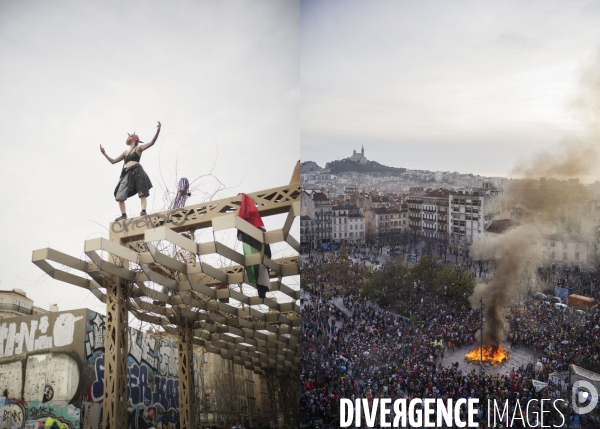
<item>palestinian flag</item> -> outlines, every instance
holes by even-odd
[[[258,291],[258,295],[261,299],[266,297],[266,293],[270,288],[269,269],[263,264],[245,267],[249,283],[256,285]],[[265,231],[264,224],[253,200],[245,194],[242,194],[242,199],[240,208],[238,214],[241,218],[245,220],[261,230]],[[269,245],[265,245],[257,240],[238,230],[238,238],[243,244],[243,249],[244,255],[259,253],[264,250],[264,255],[271,258],[271,251]]]

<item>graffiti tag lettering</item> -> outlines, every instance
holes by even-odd
[[[53,344],[57,347],[67,346],[73,343],[73,334],[75,327],[75,323],[83,317],[76,317],[69,313],[63,313],[56,317],[53,329],[53,335],[35,335],[38,331],[38,326],[40,334],[45,334],[49,325],[48,316],[43,316],[39,320],[30,320],[28,323],[24,321],[20,322],[19,330],[17,333],[17,322],[7,323],[7,322],[0,324],[0,358],[23,354],[25,352],[32,352],[51,348]]]
[[[139,406],[148,407],[152,405],[160,404],[164,410],[175,409],[179,409],[179,381],[177,378],[155,375],[153,385],[150,384],[149,375],[150,371],[146,364],[131,363],[128,368],[128,390],[129,404],[135,407]],[[104,357],[98,357],[95,363],[96,379],[92,385],[92,398],[94,402],[98,402],[102,400],[104,391]]]
[[[160,213],[133,218],[111,223],[111,232],[118,234],[124,232],[129,232],[130,229],[155,228],[170,223],[174,226],[182,226],[188,219],[192,215],[200,214],[200,212],[206,212],[207,206],[203,206],[198,208],[190,209],[179,208],[165,213]]]

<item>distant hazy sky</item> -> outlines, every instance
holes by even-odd
[[[555,147],[564,136],[581,132],[584,127],[572,104],[579,91],[582,72],[596,61],[600,40],[600,2],[564,0],[479,2],[473,1],[407,1],[305,0],[301,8],[301,158],[320,163],[349,156],[363,144],[368,158],[391,166],[507,176],[517,161],[543,149]]]
[[[152,139],[158,119],[164,127],[156,145],[143,154],[141,162],[154,184],[149,201],[149,210],[162,209],[165,185],[173,189],[179,177],[195,178],[211,172],[229,188],[216,196],[223,197],[287,184],[299,156],[299,41],[300,3],[296,1],[114,1],[0,1],[0,197],[0,289],[22,288],[41,308],[57,302],[61,310],[83,307],[103,309],[89,292],[50,279],[30,262],[33,249],[49,247],[77,257],[82,256],[84,239],[108,236],[107,226],[119,213],[113,194],[122,165],[111,165],[98,150],[101,143],[112,158],[124,151],[127,134],[136,131],[143,142]],[[188,202],[197,203],[214,190],[216,181],[206,178]],[[136,197],[127,201],[129,215],[139,215],[140,200]]]

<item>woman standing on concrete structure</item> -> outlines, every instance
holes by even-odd
[[[100,144],[100,150],[112,165],[124,159],[124,164],[119,181],[114,193],[116,199],[122,214],[115,221],[127,219],[125,203],[126,199],[136,194],[139,195],[141,202],[141,211],[140,216],[146,215],[147,200],[152,184],[147,174],[139,163],[142,152],[154,145],[160,132],[162,123],[158,122],[156,134],[150,142],[145,144],[141,142],[136,134],[128,134],[126,144],[129,148],[113,160],[105,153],[105,149]]]

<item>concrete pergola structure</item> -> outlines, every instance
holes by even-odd
[[[82,260],[48,248],[33,251],[32,261],[52,278],[87,289],[107,305],[106,320],[104,397],[103,402],[103,428],[125,428],[127,421],[127,393],[128,317],[130,312],[139,320],[159,325],[168,333],[178,337],[180,428],[194,428],[194,399],[193,345],[197,345],[256,372],[273,371],[285,373],[299,366],[300,309],[298,303],[300,291],[285,284],[286,278],[298,275],[300,269],[299,244],[290,233],[294,220],[300,213],[299,162],[289,185],[247,194],[256,204],[262,218],[282,214],[288,215],[281,229],[264,232],[237,216],[242,196],[237,196],[111,223],[109,237],[85,240],[85,253],[89,260]],[[278,291],[291,299],[285,303],[267,297],[263,299],[247,291],[253,285],[248,282],[246,267],[265,264],[271,277],[270,291]],[[236,228],[263,244],[263,252],[245,256],[215,239],[214,232]],[[271,259],[264,254],[264,246],[282,242],[288,244],[295,256]],[[194,240],[194,230],[212,230],[213,241],[199,243]],[[220,257],[220,267],[213,266],[216,257]],[[81,272],[83,276],[73,274],[73,269]],[[166,247],[177,250],[164,251]]]

